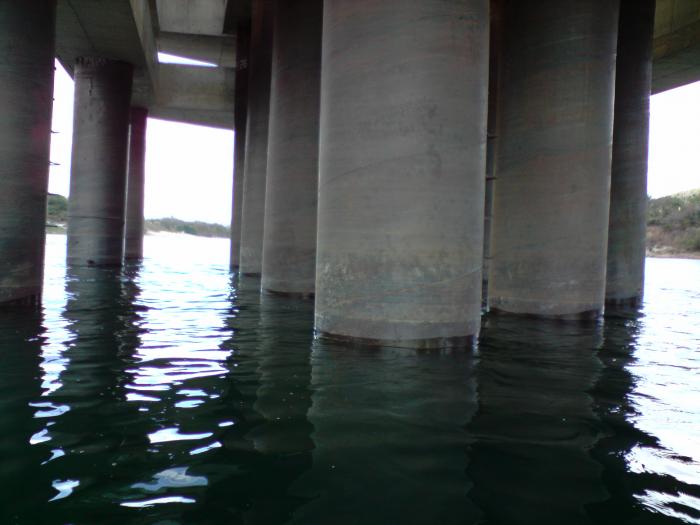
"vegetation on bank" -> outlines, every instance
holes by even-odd
[[[695,254],[700,254],[700,189],[655,199],[649,199],[648,205],[647,248],[651,255]]]
[[[199,236],[208,237],[219,237],[228,238],[230,235],[230,228],[219,224],[209,223],[197,221],[190,222],[172,218],[167,218],[146,220],[146,230],[150,232],[165,232],[182,233]]]
[[[145,221],[146,232],[158,232],[179,233],[207,237],[215,237],[228,238],[230,234],[230,228],[226,226],[198,221],[191,222],[173,218],[164,218],[160,219],[150,219]],[[61,195],[49,194],[47,212],[47,231],[53,233],[64,232],[67,219],[67,199]]]
[[[66,198],[61,195],[53,194],[48,194],[47,221],[50,224],[65,224],[67,221],[67,216],[68,202]]]

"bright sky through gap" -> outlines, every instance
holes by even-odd
[[[648,194],[655,198],[693,189],[700,188],[700,81],[653,96],[651,102],[651,111],[649,165]]]
[[[145,214],[147,218],[175,217],[186,220],[198,220],[223,224],[230,224],[231,208],[233,152],[233,132],[219,129],[148,119]],[[700,188],[700,82],[652,96],[648,192],[653,198],[693,189]],[[49,191],[68,196],[69,190],[73,113],[73,82],[60,64],[56,61],[53,125],[51,148],[51,160],[59,165],[51,165]],[[161,61],[168,61],[170,57],[162,56]],[[178,57],[172,57],[173,61],[183,61]]]
[[[234,133],[230,131],[148,118],[147,132],[145,214],[147,218],[177,217],[181,219],[230,224],[233,175],[233,147]],[[56,62],[53,121],[52,126],[51,160],[58,165],[51,165],[48,191],[68,196],[69,192],[73,113],[73,81],[60,64]]]
[[[190,65],[204,67],[217,67],[216,64],[196,60],[160,52],[158,54],[158,63],[164,63],[177,64]]]

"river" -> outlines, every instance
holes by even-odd
[[[35,314],[0,312],[0,524],[365,524],[655,524],[700,522],[700,260],[647,259],[646,301],[640,312],[620,314],[597,324],[560,323],[503,317],[485,317],[478,349],[473,352],[429,352],[344,347],[313,339],[313,305],[307,301],[258,295],[256,281],[237,284],[227,269],[228,241],[180,236],[147,236],[145,262],[122,269],[65,269],[65,236],[48,236],[44,308]]]

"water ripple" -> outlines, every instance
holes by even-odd
[[[475,352],[440,353],[342,347],[313,339],[313,302],[259,294],[260,280],[232,278],[227,269],[228,243],[224,240],[147,237],[147,260],[123,269],[65,269],[65,237],[49,236],[44,311],[21,314],[2,312],[0,325],[0,523],[221,523],[312,524],[376,523],[511,524],[700,523],[700,323],[700,261],[648,260],[646,300],[642,311],[612,312],[603,324],[583,325],[486,316],[479,346]]]

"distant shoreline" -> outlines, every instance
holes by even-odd
[[[663,252],[647,251],[646,257],[650,258],[700,260],[700,252]],[[223,239],[229,238],[222,236],[207,236],[187,233],[185,232],[161,231],[147,231],[145,236],[160,237],[195,237],[200,238]],[[65,235],[66,231],[65,227],[57,226],[47,226],[46,230],[47,234],[61,235]]]
[[[648,219],[646,231],[647,257],[657,258],[700,259],[700,189],[655,199],[648,199]],[[185,235],[208,238],[230,238],[230,227],[221,224],[207,223],[200,221],[186,221],[170,217],[158,219],[146,219],[145,226],[147,235]],[[60,195],[50,194],[48,200],[47,233],[65,234],[68,211],[68,200]]]
[[[216,235],[205,235],[180,231],[154,230],[150,230],[145,233],[146,236],[172,237],[195,237],[200,238],[223,239],[228,239],[230,236]],[[46,230],[46,234],[62,235],[66,235],[67,233],[65,226],[57,225],[47,225]]]

